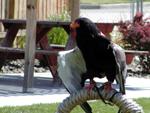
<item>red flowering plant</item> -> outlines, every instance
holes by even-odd
[[[143,18],[143,14],[141,13],[137,13],[134,18],[132,23],[128,21],[126,22],[120,22],[119,30],[123,35],[124,47],[125,49],[136,50],[149,51],[150,53],[150,18],[144,19]],[[140,59],[140,63],[143,69],[143,72],[150,73],[150,55],[142,55],[138,58]]]
[[[123,38],[126,43],[124,46],[126,47],[124,48],[135,50],[143,50],[150,51],[150,21],[149,23],[150,18],[148,18],[144,20],[143,21],[143,17],[142,13],[137,13],[134,18],[132,23],[131,24],[128,20],[128,22],[121,22],[120,25],[119,30],[123,35],[124,38]]]

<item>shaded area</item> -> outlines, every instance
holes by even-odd
[[[17,75],[0,75],[0,96],[8,97],[11,96],[18,96],[39,95],[45,95],[62,94],[68,94],[64,86],[61,82],[62,81],[54,81],[51,77],[47,77],[35,76],[34,79],[33,89],[32,92],[27,93],[23,93],[22,91],[23,77],[16,74]],[[149,83],[146,78],[143,82],[143,79],[138,78],[134,79],[132,77],[128,79],[127,80],[126,87],[127,95],[130,96],[130,92],[134,93],[138,94],[137,95],[142,93],[142,95],[144,95],[150,91],[150,87]],[[101,80],[96,80],[97,82],[97,86],[102,86],[105,81]],[[118,90],[119,90],[118,85],[115,83],[113,83],[113,87]],[[86,81],[86,84],[90,83],[88,82],[90,81]],[[138,82],[141,81],[140,83]]]
[[[26,93],[22,93],[22,87],[23,81],[23,77],[15,75],[11,76],[13,75],[8,76],[10,75],[1,75],[0,78],[0,96],[4,96],[17,95],[17,94],[20,95],[30,95],[28,94],[36,95],[53,94],[66,94],[67,92],[62,83],[60,82],[62,81],[55,81],[51,78],[47,77],[34,77],[34,81],[33,88],[32,92]]]

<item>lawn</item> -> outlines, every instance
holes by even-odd
[[[81,3],[85,3],[96,4],[105,4],[118,3],[130,3],[128,2],[132,0],[80,0]],[[150,0],[142,0],[145,2],[150,2]]]
[[[15,107],[1,107],[0,109],[0,113],[55,113],[57,108],[58,104],[38,104],[36,105],[29,106]],[[114,106],[105,105],[105,104],[100,101],[95,101],[97,102],[90,102],[90,106],[91,105],[93,109],[93,113],[117,113],[118,108]],[[142,99],[137,99],[136,102],[142,106],[144,110],[145,113],[150,113],[150,98],[140,98]],[[76,107],[75,107],[71,113],[84,113],[80,107],[78,106]]]

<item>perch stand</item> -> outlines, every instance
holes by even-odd
[[[121,113],[144,113],[142,107],[140,107],[137,103],[130,99],[128,99],[123,95],[114,89],[113,88],[110,92],[106,92],[102,87],[99,87],[99,92],[105,100],[110,102],[114,104],[119,108]],[[73,108],[77,105],[79,105],[88,100],[100,99],[100,97],[97,91],[94,89],[90,91],[87,91],[84,87],[83,89],[78,91],[78,92],[72,94],[68,97],[59,105],[56,113],[70,113]]]

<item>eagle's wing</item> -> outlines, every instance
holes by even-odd
[[[125,54],[124,49],[123,49],[118,45],[113,43],[111,44],[112,46],[114,55],[116,60],[117,66],[117,71],[116,80],[119,85],[120,89],[120,92],[124,94],[125,94],[125,82],[127,75],[127,71],[126,58]]]
[[[80,90],[81,89],[82,89],[80,82],[81,82],[81,73],[86,72],[86,69],[84,60],[79,49],[78,48],[74,48],[74,49],[66,51],[63,51],[59,52],[58,57],[58,74],[65,86],[69,93],[71,93],[71,94],[76,92]],[[91,113],[91,107],[87,104],[89,103],[84,103],[80,106],[85,110],[86,113]]]
[[[81,78],[81,73],[85,72],[86,71],[85,64],[84,60],[83,59],[79,50],[79,49],[76,48],[71,50],[65,51],[63,51],[59,52],[58,59],[58,74],[61,79],[63,82],[65,86],[69,91],[71,93],[73,93],[82,88],[80,84]]]

